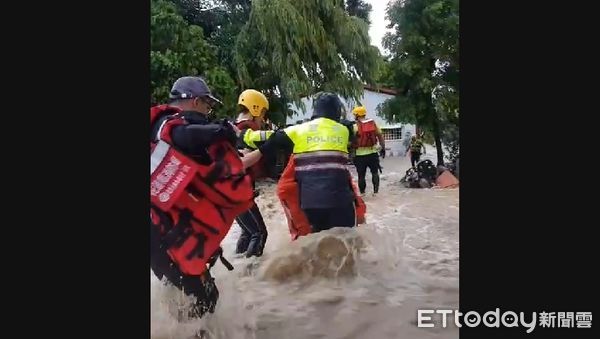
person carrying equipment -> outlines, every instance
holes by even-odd
[[[354,145],[356,152],[353,162],[356,167],[358,176],[358,185],[361,194],[364,194],[366,189],[366,171],[368,167],[372,177],[374,195],[378,193],[380,180],[379,175],[380,168],[379,156],[385,159],[385,142],[381,131],[373,119],[366,119],[366,108],[363,106],[358,106],[353,109],[356,123],[354,127],[355,138]],[[378,142],[381,150],[378,152],[376,146]]]
[[[221,243],[237,216],[251,207],[253,196],[252,180],[245,172],[244,165],[235,147],[237,139],[235,128],[229,121],[211,122],[208,117],[214,106],[221,102],[215,98],[202,78],[189,76],[178,79],[172,87],[169,104],[152,107],[150,111],[150,151],[151,155],[150,216],[150,231],[151,269],[158,279],[166,278],[167,282],[175,286],[196,299],[188,316],[201,317],[207,312],[213,313],[219,297],[218,289],[210,273],[210,269],[218,258],[230,270],[234,269],[222,256]]]
[[[253,201],[252,207],[247,211],[239,215],[236,220],[242,231],[236,246],[236,254],[245,253],[246,257],[256,256],[261,257],[268,235],[267,229],[262,215],[256,201]],[[264,124],[265,115],[269,108],[269,103],[265,95],[258,91],[249,89],[242,92],[238,99],[238,105],[240,112],[235,124],[238,129],[243,130],[247,129],[255,131],[259,131]],[[265,162],[263,159],[248,169],[248,171],[253,180],[253,186],[255,189],[255,180],[265,177],[268,171],[265,167]],[[263,140],[259,140],[255,143],[247,144],[240,140],[237,145],[240,150],[256,149],[256,144],[263,142],[274,132],[270,131],[261,131],[260,134]],[[258,196],[256,189],[254,197]]]
[[[262,145],[257,150],[245,155],[245,160],[250,164],[259,160],[263,154],[274,154],[278,148],[291,148],[293,154],[283,175],[279,182],[289,182],[289,172],[293,177],[293,181],[297,186],[297,195],[284,197],[289,200],[282,201],[283,205],[297,205],[310,224],[311,232],[317,232],[334,227],[353,227],[357,225],[357,217],[356,208],[359,204],[354,193],[351,175],[347,167],[350,134],[347,127],[339,123],[343,108],[341,101],[335,93],[319,93],[314,100],[313,115],[310,121],[297,125],[291,126],[276,132]],[[248,143],[259,137],[256,132],[245,130],[241,136],[244,142]],[[287,171],[290,167],[294,171]]]

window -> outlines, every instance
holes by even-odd
[[[399,128],[381,128],[382,133],[384,138],[384,140],[400,140],[402,137],[402,127],[397,127]]]

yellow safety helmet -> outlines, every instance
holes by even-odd
[[[366,108],[363,106],[358,106],[354,108],[353,111],[352,111],[355,116],[360,117],[366,116]]]
[[[269,102],[264,94],[256,90],[252,89],[248,89],[241,93],[238,99],[238,104],[246,108],[250,113],[254,117],[259,117],[263,116],[265,112],[269,109]]]

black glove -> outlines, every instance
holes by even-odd
[[[379,153],[379,155],[383,158],[385,158],[386,152],[384,148],[382,148]]]
[[[234,146],[237,144],[238,137],[233,127],[230,122],[226,119],[224,119],[219,122],[219,124],[221,127],[219,130],[219,135],[229,142]]]
[[[191,307],[188,313],[188,318],[200,318],[207,312],[214,313],[216,304],[217,304],[219,297],[219,292],[217,287],[214,282],[214,278],[207,272],[205,276],[206,280],[202,284],[203,288],[202,292],[198,295],[196,295],[196,301]]]

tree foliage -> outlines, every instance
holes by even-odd
[[[221,66],[227,69],[234,79],[236,72],[233,63],[232,55],[235,44],[235,40],[237,35],[248,19],[251,9],[251,0],[173,0],[183,17],[188,23],[202,27],[208,42],[216,47],[216,51],[219,62]]]
[[[206,41],[201,27],[189,24],[177,11],[176,7],[172,3],[162,0],[151,0],[151,104],[164,102],[168,99],[168,95],[173,82],[179,77],[189,75],[200,75],[204,76],[215,95],[224,100],[225,106],[218,110],[216,114],[225,115],[233,109],[236,92],[235,83],[225,68],[219,65],[216,55],[216,48]]]
[[[372,10],[372,5],[367,3],[363,0],[345,0],[345,9],[349,15],[358,17],[362,19],[369,25],[371,24],[370,17],[370,13]]]
[[[389,88],[395,88],[396,84],[394,82],[394,75],[389,57],[383,56],[379,58],[377,70],[375,76],[375,81],[374,85]]]
[[[270,113],[272,120],[282,123],[293,112],[287,108],[289,103],[295,103],[302,107],[301,97],[323,90],[335,91],[344,97],[357,99],[361,96],[364,83],[372,83],[377,69],[378,50],[370,44],[368,25],[371,6],[363,1],[325,0],[152,0],[153,16],[152,80],[153,100],[163,100],[168,86],[181,74],[194,74],[205,75],[210,81],[209,85],[223,98],[229,110],[235,110],[236,94],[247,88],[258,89],[268,96],[271,108]],[[155,48],[156,36],[162,36],[167,48]]]
[[[459,21],[458,0],[395,0],[388,5],[387,14],[393,32],[385,34],[383,44],[391,53],[391,58],[385,66],[389,69],[379,78],[399,89],[401,94],[379,106],[380,114],[390,121],[415,123],[433,134],[438,154],[438,163],[443,163],[442,137],[449,140],[459,137],[457,133],[443,132],[451,129],[458,124],[459,67],[458,44],[458,27]]]
[[[376,66],[377,49],[371,46],[366,22],[358,17],[350,16],[341,6],[342,0],[307,0],[303,1],[285,0],[254,0],[249,18],[237,37],[234,53],[234,58],[238,79],[242,87],[260,88],[285,100],[299,104],[302,97],[315,92],[325,90],[334,91],[347,98],[358,98],[362,93],[362,83],[372,81]]]

